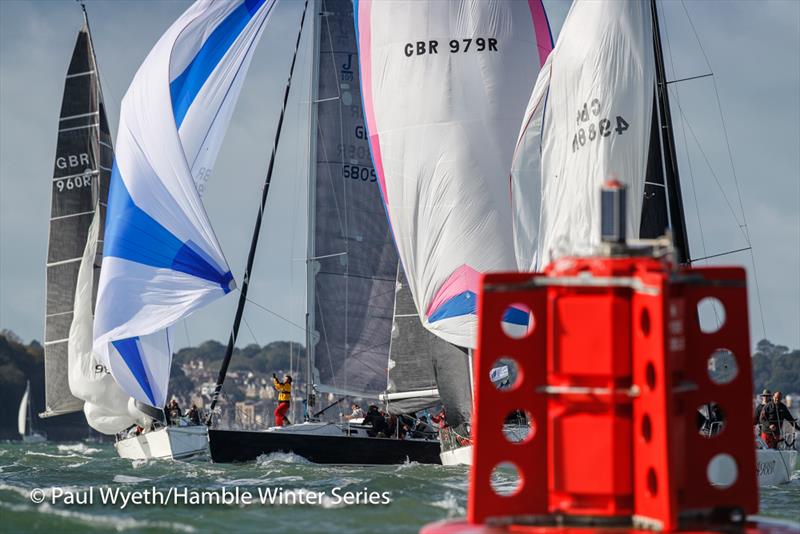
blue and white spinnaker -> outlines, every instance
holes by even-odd
[[[141,65],[122,102],[116,155],[110,186],[103,257],[94,322],[94,349],[119,384],[131,397],[160,408],[166,402],[171,356],[168,327],[235,288],[233,277],[207,216],[201,198],[255,47],[277,0],[201,1],[196,2],[167,30]]]

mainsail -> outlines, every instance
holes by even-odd
[[[88,24],[84,20],[84,24],[79,32],[67,73],[60,115],[57,146],[52,185],[52,201],[47,265],[45,339],[45,384],[46,410],[41,417],[64,414],[81,410],[83,401],[71,395],[68,378],[68,337],[73,318],[75,289],[88,231],[98,205],[100,212],[100,219],[104,218],[113,151]],[[99,229],[100,242],[103,229]]]
[[[562,28],[558,41],[541,73],[533,90],[520,133],[512,171],[512,194],[515,210],[515,235],[518,250],[526,250],[519,267],[538,270],[560,256],[586,252],[599,241],[599,187],[605,181],[613,178],[628,185],[627,234],[629,238],[638,237],[640,230],[644,181],[648,160],[655,75],[650,8],[643,2],[596,2],[579,0],[573,4]],[[532,226],[538,209],[538,227]]]
[[[94,324],[94,349],[120,386],[137,400],[158,408],[165,404],[171,357],[168,327],[235,288],[235,283],[200,199],[255,48],[276,0],[247,0],[234,2],[196,2],[167,30],[140,67],[122,102],[116,155],[111,180],[104,252]]]
[[[398,258],[380,196],[377,174],[372,165],[363,116],[358,67],[358,53],[353,20],[353,3],[349,0],[319,0],[315,28],[316,77],[313,83],[312,150],[309,204],[309,306],[310,356],[315,368],[315,382],[319,390],[375,397],[386,390],[395,280]]]
[[[372,0],[359,0],[356,15],[362,88],[372,155],[391,226],[421,321],[426,327],[445,340],[461,346],[475,346],[475,299],[480,272],[516,269],[508,178],[519,124],[539,69],[553,45],[541,1],[511,2],[493,0],[377,2]],[[513,311],[504,318],[510,323],[527,324],[527,314]]]

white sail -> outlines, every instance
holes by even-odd
[[[577,0],[572,6],[553,50],[534,87],[517,144],[512,173],[512,193],[515,217],[515,237],[519,269],[540,269],[559,256],[589,251],[599,240],[600,185],[606,180],[615,179],[627,184],[628,239],[638,237],[651,121],[654,80],[653,40],[650,8],[646,2],[591,1]]]
[[[83,257],[79,268],[74,299],[73,319],[70,327],[68,343],[68,381],[71,392],[74,396],[84,401],[83,408],[88,424],[97,431],[106,434],[115,434],[134,424],[134,420],[129,416],[127,408],[129,395],[120,388],[104,366],[98,362],[92,351],[93,337],[93,324],[92,299],[94,282],[95,260],[97,253],[101,211],[97,209],[90,225]]]
[[[30,382],[27,382],[26,388],[21,400],[19,408],[18,417],[18,431],[21,436],[25,436],[27,427],[27,419],[29,399],[30,386]]]
[[[370,0],[359,0],[356,15],[362,90],[373,159],[398,250],[420,318],[426,327],[450,343],[471,347],[475,346],[475,300],[480,273],[516,269],[509,189],[509,177],[514,145],[530,90],[552,45],[548,23],[540,0],[517,2],[490,0],[381,2]],[[506,321],[527,323],[527,314],[521,311],[507,316]]]
[[[201,195],[255,47],[274,6],[276,0],[248,0],[232,2],[213,2],[201,0],[192,5],[163,35],[140,67],[122,102],[116,157],[112,173],[103,257],[94,327],[94,349],[122,389],[138,400],[159,408],[166,401],[171,355],[168,327],[235,288],[235,283],[202,204]]]

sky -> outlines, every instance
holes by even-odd
[[[668,79],[675,80],[712,73],[711,77],[671,84],[672,108],[692,257],[699,258],[748,247],[753,249],[697,263],[701,265],[741,265],[747,268],[751,338],[753,344],[763,337],[794,348],[800,347],[800,3],[794,0],[686,1],[671,0],[660,5]],[[78,4],[68,0],[0,0],[0,329],[10,328],[26,341],[43,338],[45,265],[52,170],[64,77],[82,16]],[[302,42],[248,297],[258,305],[248,305],[238,345],[284,340],[304,341],[307,171],[308,163],[308,89],[311,67],[308,32]],[[241,280],[303,4],[300,0],[282,0],[260,42],[203,202],[235,277]],[[184,0],[86,0],[112,134],[116,132],[120,102],[136,70],[157,39],[190,3]],[[174,329],[176,347],[195,345],[208,339],[227,340],[235,309],[236,296],[228,296],[197,312]],[[555,38],[570,6],[569,0],[544,0]]]

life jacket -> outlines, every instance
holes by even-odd
[[[278,393],[278,402],[291,402],[291,383],[289,382],[282,383],[273,377],[274,387]]]

